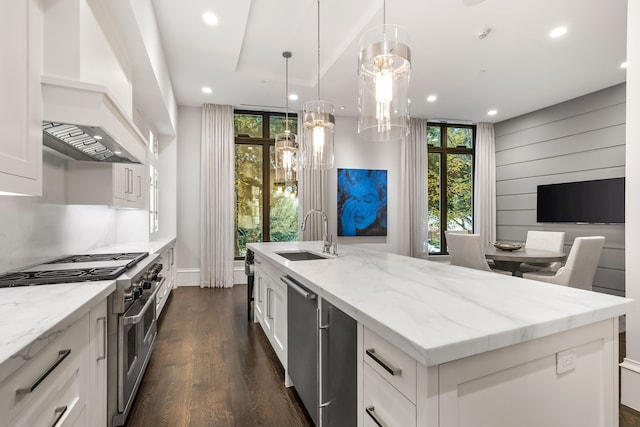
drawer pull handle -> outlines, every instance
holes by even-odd
[[[375,349],[371,348],[366,350],[366,354],[382,367],[390,374],[393,376],[400,375],[402,371],[401,368],[395,367],[386,361],[378,355],[375,354]]]
[[[50,375],[63,360],[71,354],[71,349],[64,350],[59,350],[58,357],[54,363],[28,388],[22,388],[16,390],[16,396],[21,396],[32,392],[44,381],[46,377]]]
[[[58,425],[58,423],[65,413],[68,408],[65,404],[65,406],[55,408],[55,412],[53,413],[57,416],[56,417],[54,421],[51,425],[51,427],[54,427]]]
[[[375,410],[374,406],[369,406],[365,408],[366,412],[377,425],[377,426],[382,427],[388,427],[386,426],[388,425],[378,418],[379,417],[375,414]]]

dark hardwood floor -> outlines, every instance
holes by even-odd
[[[201,289],[197,287],[183,287],[173,290],[160,319],[155,349],[127,422],[126,427],[239,426],[312,426],[294,392],[284,386],[284,371],[259,325],[246,320],[246,286],[237,286],[232,289]]]
[[[284,372],[259,325],[246,322],[246,286],[236,286],[231,289],[201,289],[197,287],[182,287],[174,290],[165,308],[159,324],[155,350],[140,388],[126,427],[159,427],[252,426],[303,427],[312,425],[294,392],[284,386]],[[640,413],[620,404],[620,427],[640,427]],[[625,335],[620,335],[620,359],[625,355]]]

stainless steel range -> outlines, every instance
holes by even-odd
[[[155,297],[163,278],[160,274],[162,267],[159,254],[150,254],[146,252],[125,253],[84,254],[68,256],[21,270],[0,275],[0,288],[5,287],[48,285],[73,282],[84,282],[102,280],[116,280],[116,290],[108,297],[108,362],[107,383],[108,393],[107,406],[108,410],[106,423],[109,427],[124,425],[152,352],[157,332]]]
[[[125,423],[152,352],[157,332],[156,317],[156,294],[164,278],[160,274],[163,265],[158,263],[159,255],[155,254],[143,263],[136,264],[117,279],[115,292],[111,295],[108,301],[109,318],[108,323],[108,404],[108,426],[120,426]]]

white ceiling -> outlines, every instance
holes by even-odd
[[[497,122],[626,81],[625,71],[619,67],[626,57],[626,0],[387,0],[386,5],[386,23],[405,26],[409,32],[412,61],[410,92],[411,116],[454,121]],[[317,0],[153,0],[154,7],[178,105],[200,106],[205,103],[227,104],[244,109],[282,109],[285,105],[285,61],[281,53],[287,49],[294,55],[289,61],[289,92],[299,94],[299,101],[288,101],[291,111],[300,110],[305,101],[317,99]],[[360,34],[383,21],[383,0],[320,0],[320,98],[332,102],[338,115],[357,116],[357,62]],[[202,21],[204,11],[214,12],[219,18],[219,24],[212,28]],[[564,37],[552,40],[548,33],[561,24],[569,29]],[[481,41],[476,35],[487,26],[491,33]],[[201,86],[210,86],[214,92],[208,96],[201,92]],[[432,94],[439,96],[435,103],[427,103],[426,97]],[[497,109],[497,116],[487,116],[489,109]]]

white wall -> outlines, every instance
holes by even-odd
[[[637,166],[640,160],[640,1],[628,1],[627,28],[627,103],[626,154],[627,164],[635,167],[628,167],[626,174],[626,228],[625,232],[626,246],[626,296],[635,300],[627,312],[626,321],[626,356],[621,373],[621,402],[640,411],[640,266],[637,262],[640,258],[640,190],[640,171]]]
[[[105,206],[66,205],[65,177],[66,171],[66,161],[45,151],[43,162],[43,197],[28,197],[6,196],[0,197],[0,273],[35,264],[54,257],[77,253],[115,243],[117,238],[116,210]]]
[[[377,250],[389,252],[398,252],[399,245],[398,194],[399,184],[400,142],[376,143],[362,140],[357,133],[357,118],[336,117],[335,136],[335,168],[329,175],[329,208],[327,214],[329,221],[329,231],[340,244],[355,244]],[[177,250],[179,254],[178,263],[178,282],[179,286],[194,285],[198,283],[200,245],[199,234],[200,211],[199,192],[201,108],[180,106],[178,113],[178,132],[179,136],[178,153],[178,231]],[[388,171],[388,235],[384,237],[337,237],[337,168],[379,169]]]
[[[565,252],[569,251],[574,239],[579,236],[602,235],[606,238],[605,245],[594,280],[593,290],[624,296],[625,240],[625,224],[598,225],[592,224],[553,224],[536,222],[536,203],[537,185],[619,177],[625,176],[625,84],[612,87],[499,123],[495,125],[496,145],[497,239],[503,240],[525,241],[527,230],[565,231]]]
[[[178,148],[177,152],[178,162],[177,169],[178,173],[177,186],[177,245],[176,250],[179,255],[177,259],[178,286],[199,284],[200,224],[200,187],[199,183],[200,177],[200,150],[201,128],[201,107],[187,107],[179,106],[178,111]]]

